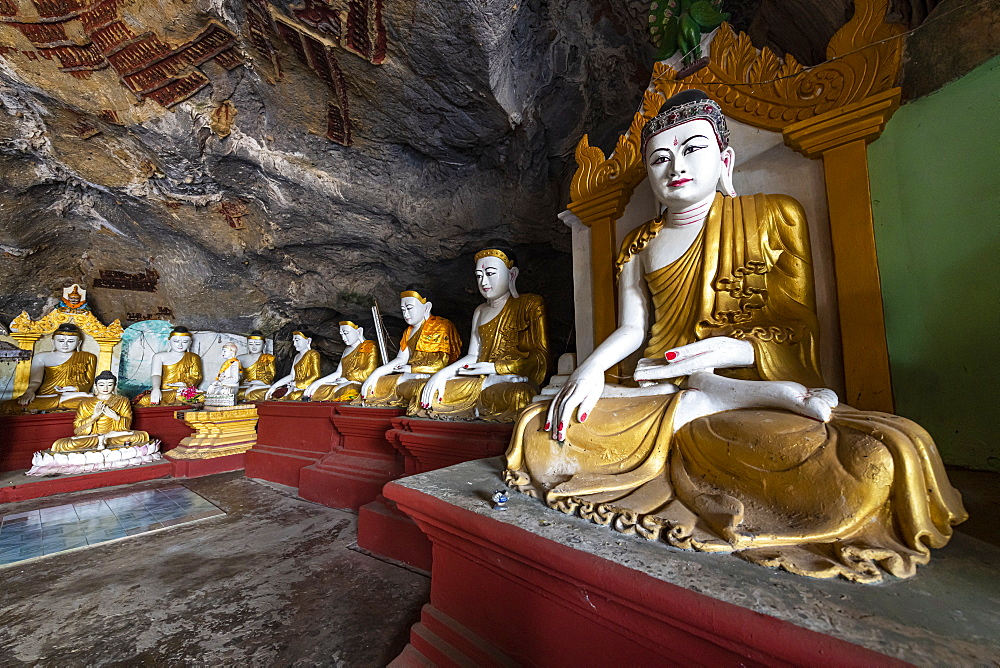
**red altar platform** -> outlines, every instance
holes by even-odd
[[[386,438],[404,457],[404,475],[409,476],[467,461],[500,455],[505,452],[513,429],[513,424],[435,420],[405,417],[392,419],[392,429],[386,433]],[[395,504],[380,494],[376,499],[360,508],[358,523],[358,545],[373,553],[395,559],[424,570],[431,570],[432,551],[430,541],[410,517],[399,511]]]
[[[300,474],[303,468],[315,463],[325,455],[339,447],[341,439],[331,420],[335,410],[335,403],[320,402],[268,401],[256,404],[258,416],[256,445],[245,454],[245,475],[297,488],[300,486]]]
[[[0,473],[0,503],[7,503],[45,497],[58,494],[127,484],[171,476],[172,468],[169,462],[161,460],[150,464],[122,469],[72,475],[39,478],[25,476],[23,470]]]
[[[143,407],[133,406],[133,416],[132,429],[146,431],[151,437],[161,440],[160,452],[166,452],[178,446],[181,440],[193,434],[193,429],[186,424],[182,418],[176,417],[176,412],[190,410],[192,406],[157,406]]]
[[[72,436],[75,412],[60,412],[54,413],[27,415],[12,415],[0,416],[0,471],[26,470],[30,468],[34,452],[47,449],[58,439]]]
[[[502,459],[475,461],[391,482],[383,493],[414,519],[434,544],[430,601],[411,631],[410,643],[391,666],[629,665],[808,666],[894,666],[977,662],[996,649],[995,615],[982,591],[986,582],[994,582],[997,548],[958,534],[915,579],[874,587],[833,580],[815,580],[757,566],[729,555],[683,552],[552,511],[535,499],[513,493],[507,511],[492,510],[488,500],[492,491],[503,486],[499,475]],[[982,623],[952,623],[955,609],[983,615]]]
[[[342,436],[342,445],[307,470],[303,469],[299,496],[332,507],[356,510],[379,495],[384,484],[402,474],[403,468],[401,458],[384,435],[392,426],[391,420],[405,412],[397,408],[378,408],[354,406],[346,403],[336,403],[336,412],[332,419],[336,429]]]
[[[187,478],[193,478],[221,473],[241,470],[245,468],[245,459],[246,453],[239,453],[231,455],[204,459],[175,459],[167,455],[163,456],[165,460],[172,464],[172,477]]]

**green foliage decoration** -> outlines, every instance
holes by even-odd
[[[649,29],[656,51],[655,60],[664,60],[679,51],[683,56],[683,65],[687,67],[702,57],[700,46],[702,35],[715,29],[730,18],[730,13],[720,11],[721,0],[653,0],[650,6]]]

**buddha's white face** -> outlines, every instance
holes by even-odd
[[[174,335],[170,337],[169,342],[170,347],[173,352],[184,352],[188,351],[191,345],[192,337],[185,335]]]
[[[416,297],[405,297],[401,299],[401,305],[402,316],[407,325],[414,326],[422,322],[430,312],[432,302],[422,303]]]
[[[340,333],[342,340],[346,346],[352,346],[360,342],[363,336],[363,330],[359,328],[357,329],[348,325],[342,325],[340,328]]]
[[[475,271],[478,288],[483,297],[491,300],[500,298],[510,294],[510,284],[515,270],[508,269],[501,259],[491,256],[487,256],[477,261]]]
[[[53,337],[53,350],[60,353],[69,353],[76,350],[79,340],[78,336],[71,334],[55,334]]]
[[[108,397],[114,393],[116,385],[115,380],[105,379],[95,381],[94,389],[96,396],[103,399]]]
[[[252,354],[258,354],[262,352],[264,347],[264,341],[260,339],[249,339],[247,342],[248,351]]]
[[[303,352],[309,350],[311,346],[311,338],[307,338],[295,333],[292,338],[293,346],[297,352]]]
[[[705,119],[695,119],[663,131],[651,138],[647,144],[645,158],[648,177],[655,197],[669,209],[677,211],[699,203],[715,193],[721,174],[732,167],[733,153],[730,147],[721,152],[712,124]]]

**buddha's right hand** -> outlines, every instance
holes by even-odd
[[[420,402],[422,408],[430,408],[433,404],[434,399],[436,395],[443,398],[447,381],[450,375],[444,369],[442,371],[434,374],[426,383],[421,393]]]
[[[162,391],[157,387],[153,387],[150,392],[149,399],[151,404],[159,404],[162,398]]]
[[[585,421],[599,399],[604,388],[604,370],[589,369],[581,365],[569,378],[550,404],[544,428],[550,432],[551,438],[560,442],[565,440],[565,434],[575,411],[580,422]]]
[[[35,397],[36,394],[34,390],[28,389],[19,397],[18,402],[19,405],[24,406],[28,405]]]

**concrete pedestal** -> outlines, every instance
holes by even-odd
[[[405,417],[392,419],[392,429],[386,433],[386,438],[403,455],[405,476],[413,475],[449,466],[466,461],[499,455],[506,450],[513,428],[513,424],[435,420]],[[381,495],[376,500],[360,508],[358,523],[358,545],[373,553],[395,559],[424,570],[431,570],[431,543],[411,518],[399,511],[395,504]]]
[[[385,486],[385,495],[413,518],[434,544],[430,602],[411,631],[410,644],[390,666],[620,665],[821,666],[986,665],[1000,652],[997,571],[1000,567],[1000,549],[959,533],[913,579],[876,586],[810,579],[749,564],[731,555],[681,552],[552,511],[533,498],[512,493],[508,511],[492,510],[487,499],[500,485],[501,459],[475,461],[395,481]]]
[[[39,478],[25,476],[23,470],[7,472],[0,475],[0,504],[16,502],[59,494],[128,484],[154,479],[171,477],[172,472],[171,463],[162,460],[154,463],[121,469],[71,475],[63,475]]]
[[[353,406],[345,403],[327,404],[337,407],[332,419],[336,429],[342,436],[342,446],[305,471],[299,493],[301,497],[332,507],[356,510],[378,497],[384,484],[402,474],[403,470],[401,457],[386,439],[386,433],[392,426],[391,420],[405,412],[397,408],[376,408]]]
[[[322,457],[339,446],[341,437],[330,421],[335,409],[334,404],[319,402],[293,402],[272,401],[257,403],[257,444],[245,454],[246,476],[270,481],[297,488],[300,483],[300,473],[303,468],[316,462]]]

